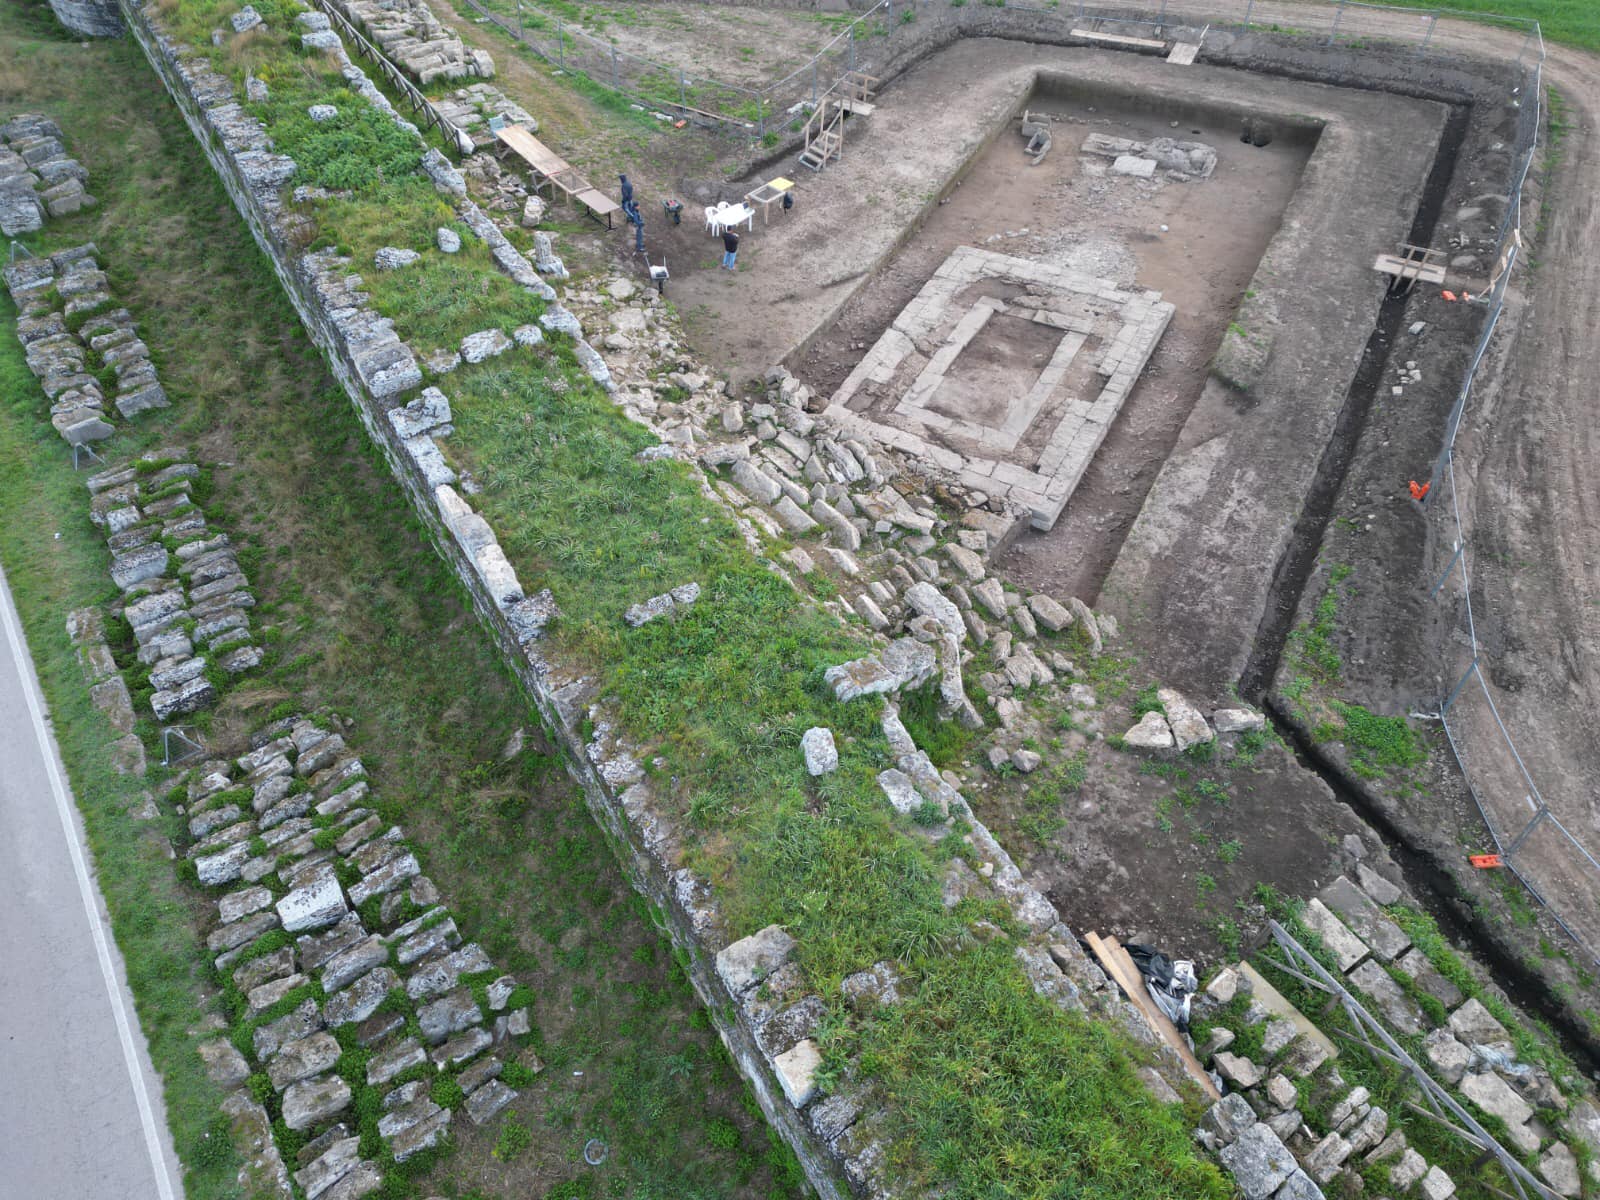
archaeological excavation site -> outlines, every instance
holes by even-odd
[[[1000,1199],[1543,1200],[1600,1195],[1600,511],[1596,508],[1600,14],[1562,0],[1463,0],[1475,12],[1309,0],[235,0],[0,0],[0,726],[2,1079],[37,1082],[0,1101],[0,1192],[40,1200]]]

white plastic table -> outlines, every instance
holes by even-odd
[[[754,208],[742,203],[731,205],[722,205],[713,210],[711,216],[712,234],[720,233],[723,229],[743,223],[753,230]]]

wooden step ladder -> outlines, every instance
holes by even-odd
[[[857,70],[843,74],[820,99],[804,127],[804,147],[799,156],[800,164],[819,173],[830,160],[842,157],[845,119],[851,116],[865,118],[875,111],[874,99],[880,80]]]
[[[819,173],[830,160],[841,158],[844,139],[843,126],[846,111],[841,101],[830,93],[823,96],[804,128],[804,148],[799,156],[800,164]]]

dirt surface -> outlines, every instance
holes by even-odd
[[[837,36],[838,15],[748,6],[662,3],[583,4],[578,28],[626,53],[685,72],[692,84],[698,75],[735,85],[760,88],[772,80],[789,73]]]
[[[1025,855],[1030,881],[1046,893],[1073,928],[1151,942],[1198,961],[1203,973],[1238,957],[1240,941],[1260,926],[1251,911],[1264,884],[1283,895],[1310,895],[1343,870],[1342,841],[1347,834],[1373,839],[1368,827],[1312,773],[1303,769],[1283,746],[1269,743],[1254,757],[1204,763],[1183,758],[1162,762],[1117,752],[1099,742],[1088,750],[1087,779],[1081,789],[1052,805],[1030,794],[1028,782],[998,781],[977,795],[977,812],[1021,859]],[[1043,812],[1061,828],[1041,841],[1030,825]],[[1110,724],[1129,723],[1124,708]]]
[[[1241,141],[1238,117],[1189,113],[1175,128],[1166,111],[1141,111],[1111,95],[1073,100],[1046,95],[1027,101],[1030,113],[1052,115],[1053,150],[1037,167],[1022,154],[1022,138],[1006,130],[981,154],[964,179],[899,253],[862,288],[792,367],[816,390],[829,396],[896,315],[953,249],[968,244],[1014,256],[1064,266],[1123,286],[1154,289],[1177,308],[1173,320],[1057,525],[1048,535],[1030,535],[1004,566],[1008,574],[1061,594],[1093,596],[1200,392],[1207,365],[1293,193],[1311,146],[1284,138],[1262,148]],[[1218,150],[1218,165],[1210,179],[1139,181],[1107,172],[1109,160],[1077,153],[1090,133],[1145,141],[1162,136],[1204,142]]]

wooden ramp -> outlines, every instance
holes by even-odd
[[[1209,24],[1203,28],[1199,39],[1195,43],[1175,42],[1166,60],[1169,64],[1186,66],[1193,64],[1203,44],[1206,35],[1209,30]]]
[[[1207,1099],[1214,1103],[1223,1097],[1174,1025],[1151,999],[1139,970],[1123,947],[1113,938],[1102,938],[1096,933],[1088,932],[1085,939],[1109,975],[1115,980],[1161,1041],[1176,1053],[1187,1071]]]
[[[603,217],[608,228],[612,227],[612,215],[620,210],[620,205],[591,185],[571,166],[542,143],[526,128],[516,125],[506,125],[494,130],[494,138],[521,159],[533,171],[535,192],[546,186],[551,186],[553,199],[555,190],[559,189],[575,203],[584,207],[596,221]]]

